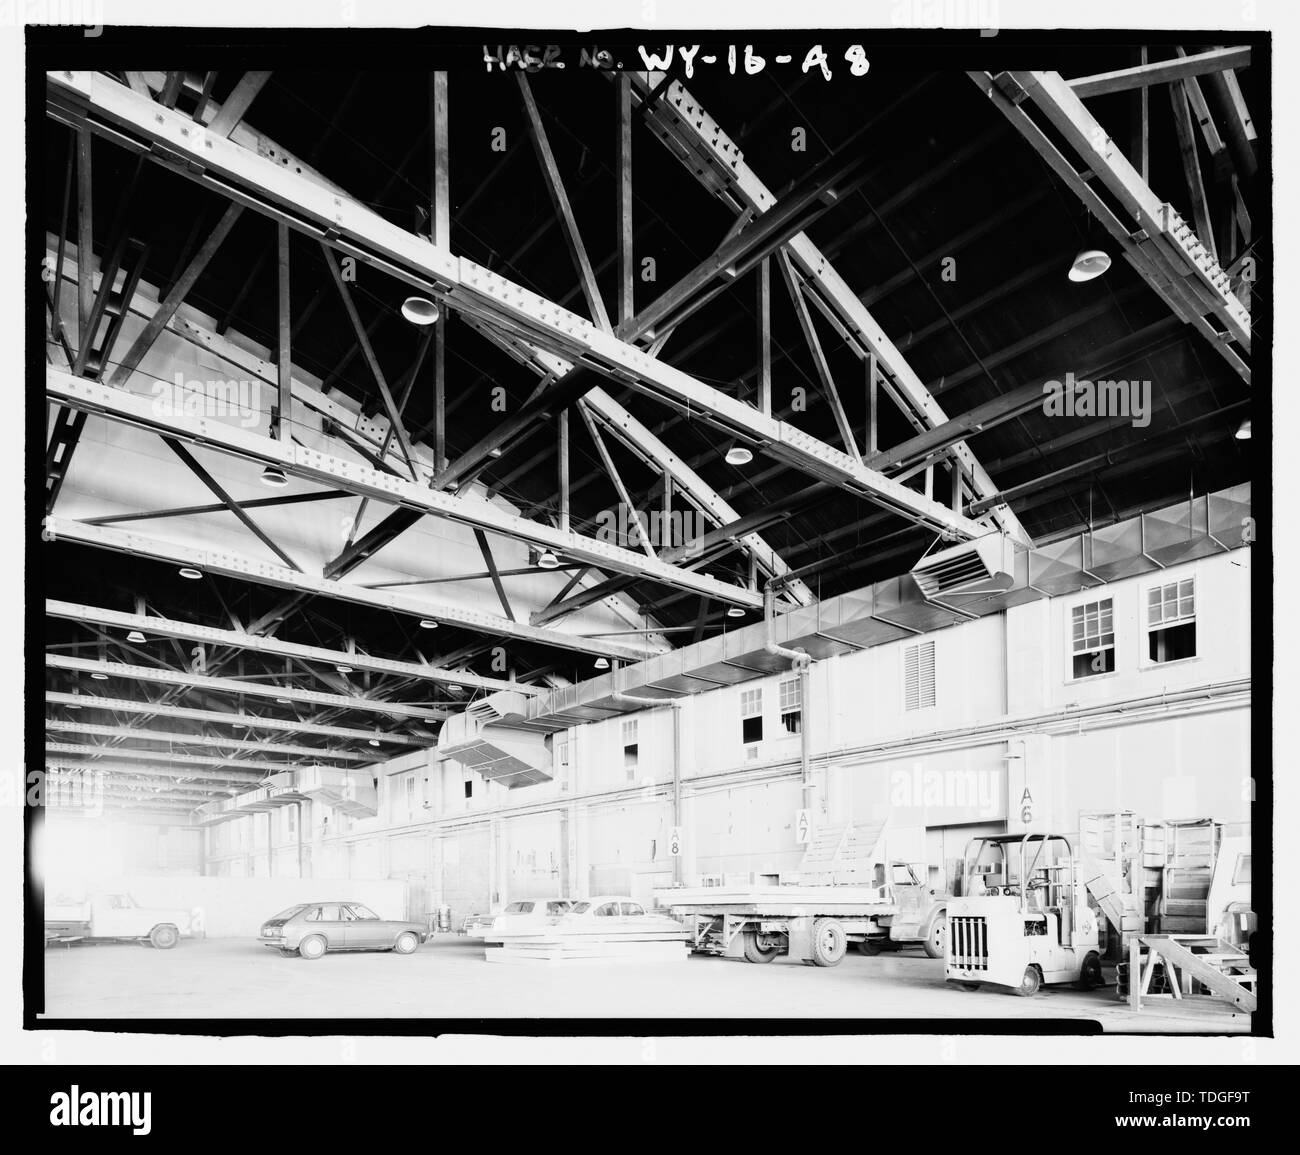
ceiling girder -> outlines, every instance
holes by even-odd
[[[186,120],[101,74],[49,72],[50,115],[74,126],[88,122],[93,130],[132,150],[150,149],[149,156],[191,179],[315,237],[328,239],[333,247],[445,301],[453,308],[525,337],[572,363],[579,361],[747,440],[774,457],[875,502],[947,536],[964,539],[982,536],[988,529],[911,490],[858,465],[848,456],[797,428],[772,419],[598,329],[576,315],[494,273],[385,220],[365,206],[330,193],[304,177],[225,140],[193,140]],[[722,600],[738,600],[736,592]]]

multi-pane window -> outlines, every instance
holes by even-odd
[[[802,727],[802,704],[800,678],[783,679],[779,684],[779,705],[782,726],[787,734],[800,734]]]
[[[1108,598],[1075,606],[1071,609],[1071,645],[1072,677],[1078,679],[1111,672],[1115,669],[1114,650],[1114,633],[1112,599]]]
[[[623,763],[629,779],[635,778],[635,772],[639,758],[638,723],[636,719],[627,719],[622,722],[622,735]]]
[[[1194,579],[1189,578],[1147,590],[1148,656],[1152,662],[1163,663],[1196,656],[1195,592]]]
[[[936,703],[935,680],[935,641],[926,641],[906,647],[904,651],[904,706],[907,711],[933,707]]]
[[[571,749],[569,739],[556,741],[554,749],[555,763],[561,790],[566,790],[570,789],[571,765]]]
[[[746,746],[753,746],[763,740],[762,695],[762,687],[741,691],[741,705],[742,741]]]

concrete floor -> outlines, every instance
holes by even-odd
[[[410,957],[387,953],[331,954],[318,961],[284,958],[249,939],[186,940],[169,952],[134,944],[101,944],[46,948],[46,1018],[535,1018],[888,1018],[1071,1019],[1099,1022],[1107,1032],[1216,1033],[1247,1032],[1250,1018],[1215,1006],[1162,1003],[1133,1014],[1116,998],[1113,986],[1091,993],[1056,986],[1027,999],[989,989],[967,994],[943,983],[943,964],[914,948],[867,958],[852,950],[836,968],[814,968],[780,959],[765,966],[696,955],[681,963],[588,963],[518,966],[488,965],[481,941],[441,934]]]

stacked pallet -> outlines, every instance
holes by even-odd
[[[485,952],[486,961],[498,964],[511,965],[538,963],[621,962],[681,962],[687,959],[690,950],[681,932],[649,930],[644,932],[611,934],[596,932],[507,937],[500,949],[490,949]]]

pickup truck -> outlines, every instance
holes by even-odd
[[[80,901],[70,900],[64,895],[56,896],[52,902],[47,902],[45,912],[45,940],[47,945],[54,942],[93,941],[146,941],[158,949],[169,949],[175,946],[181,937],[190,937],[194,931],[191,911],[178,909],[141,907],[129,893],[98,893]]]

